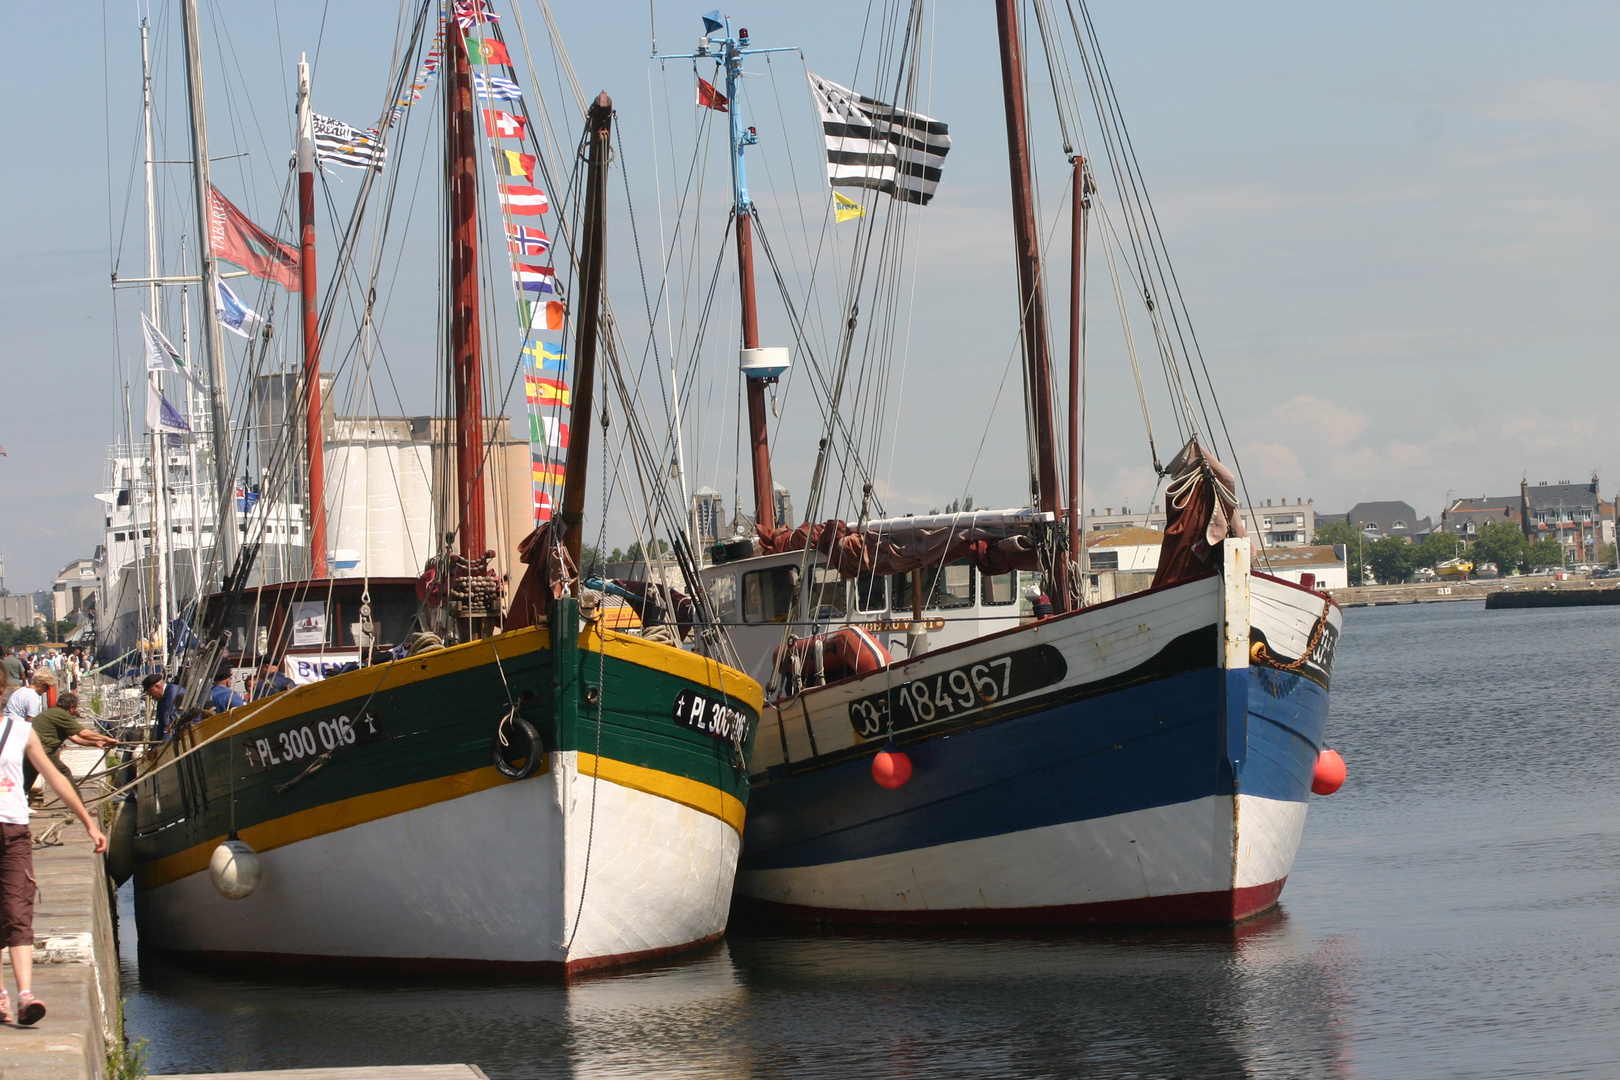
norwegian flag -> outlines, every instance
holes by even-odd
[[[527,256],[544,256],[552,245],[549,236],[540,229],[526,226],[509,226],[508,231],[509,249],[512,254]]]
[[[544,491],[536,490],[534,499],[535,519],[537,526],[552,519],[554,508],[553,499]]]
[[[499,21],[499,16],[489,11],[485,0],[456,0],[454,7],[454,16],[457,23],[464,32],[481,23],[493,23]]]

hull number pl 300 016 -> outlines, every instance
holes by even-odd
[[[275,766],[307,759],[355,743],[372,741],[380,735],[370,714],[362,713],[357,722],[346,715],[332,719],[294,725],[247,741],[245,748],[247,763],[254,772]]]
[[[1066,663],[1060,651],[1049,645],[1040,645],[942,671],[918,672],[911,680],[897,681],[890,690],[849,702],[849,720],[859,736],[866,738],[959,717],[1062,680],[1066,673]]]

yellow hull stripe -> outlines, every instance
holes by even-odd
[[[476,793],[510,782],[492,766],[324,804],[240,830],[238,835],[260,853],[305,840]],[[732,795],[702,782],[580,751],[577,766],[581,777],[598,776],[604,780],[673,801],[720,819],[742,834],[746,807]],[[207,870],[214,850],[227,838],[223,835],[139,867],[135,882],[140,889],[158,887]],[[551,758],[548,754],[540,773],[551,770]]]
[[[584,779],[596,776],[619,785],[673,801],[718,818],[742,835],[747,810],[741,800],[718,788],[692,779],[579,751],[577,755],[579,776]]]

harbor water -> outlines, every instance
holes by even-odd
[[[1620,1069],[1620,737],[1620,608],[1496,611],[1468,602],[1349,609],[1339,647],[1328,736],[1350,765],[1346,787],[1312,806],[1300,854],[1276,912],[1233,929],[938,933],[800,932],[737,927],[719,947],[679,964],[571,984],[274,976],[191,970],[138,951],[128,885],[119,898],[128,1033],[149,1039],[152,1073],[454,1062],[477,1063],[492,1079],[584,1076],[953,1077],[1615,1077]]]

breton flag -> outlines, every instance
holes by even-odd
[[[211,188],[209,196],[209,224],[211,253],[216,257],[238,265],[254,276],[280,284],[289,291],[298,292],[301,286],[299,249],[271,236],[258,227],[215,188]]]
[[[549,201],[544,191],[531,186],[501,184],[498,188],[499,199],[506,212],[512,215],[538,215],[546,213],[549,209]]]
[[[562,422],[559,418],[550,416],[530,415],[530,440],[532,444],[543,446],[549,449],[567,449],[569,441],[569,425]]]
[[[242,303],[222,280],[217,280],[218,307],[217,316],[219,321],[223,326],[242,337],[250,339],[256,335],[263,323],[262,317]]]
[[[555,278],[555,271],[553,267],[513,262],[512,267],[514,282],[521,291],[526,292],[557,295],[560,291]]]
[[[727,97],[719,92],[716,87],[699,76],[697,80],[697,91],[696,104],[721,112],[729,112]]]
[[[473,62],[485,65],[502,65],[511,66],[511,62],[503,42],[491,37],[469,37],[465,39],[469,59]]]
[[[382,169],[386,152],[378,129],[358,129],[342,121],[312,113],[312,122],[316,159],[352,167]]]
[[[544,256],[551,246],[551,240],[545,232],[538,228],[526,226],[509,226],[507,230],[509,245],[509,251],[513,254],[527,256]]]
[[[533,482],[538,485],[554,485],[563,483],[565,476],[565,466],[562,464],[532,459],[532,470]]]
[[[521,88],[512,80],[497,76],[487,76],[475,71],[472,76],[477,97],[486,100],[499,100],[514,101],[523,99]]]
[[[876,101],[810,73],[809,78],[823,124],[828,156],[828,175],[832,186],[871,188],[905,201],[926,205],[932,198],[940,178],[943,161],[950,148],[948,126],[923,115]]]
[[[527,121],[523,118],[495,109],[484,109],[483,113],[487,135],[492,138],[512,138],[523,140]]]
[[[531,405],[552,405],[571,406],[571,394],[566,382],[534,375],[525,375],[526,402]]]
[[[202,385],[185,366],[180,354],[143,311],[141,314],[146,363],[146,370],[177,374],[186,378],[201,389]]]
[[[838,192],[834,191],[835,223],[841,223],[864,216],[865,212],[864,207]]]
[[[522,352],[524,357],[534,368],[545,371],[566,372],[566,357],[562,343],[553,344],[541,341],[532,341],[524,345]]]
[[[495,148],[497,172],[506,176],[523,176],[532,183],[537,163],[536,155],[523,154],[517,151]]]
[[[550,333],[561,333],[566,309],[561,301],[539,301],[525,298],[519,300],[519,309],[521,325],[526,329]]]

